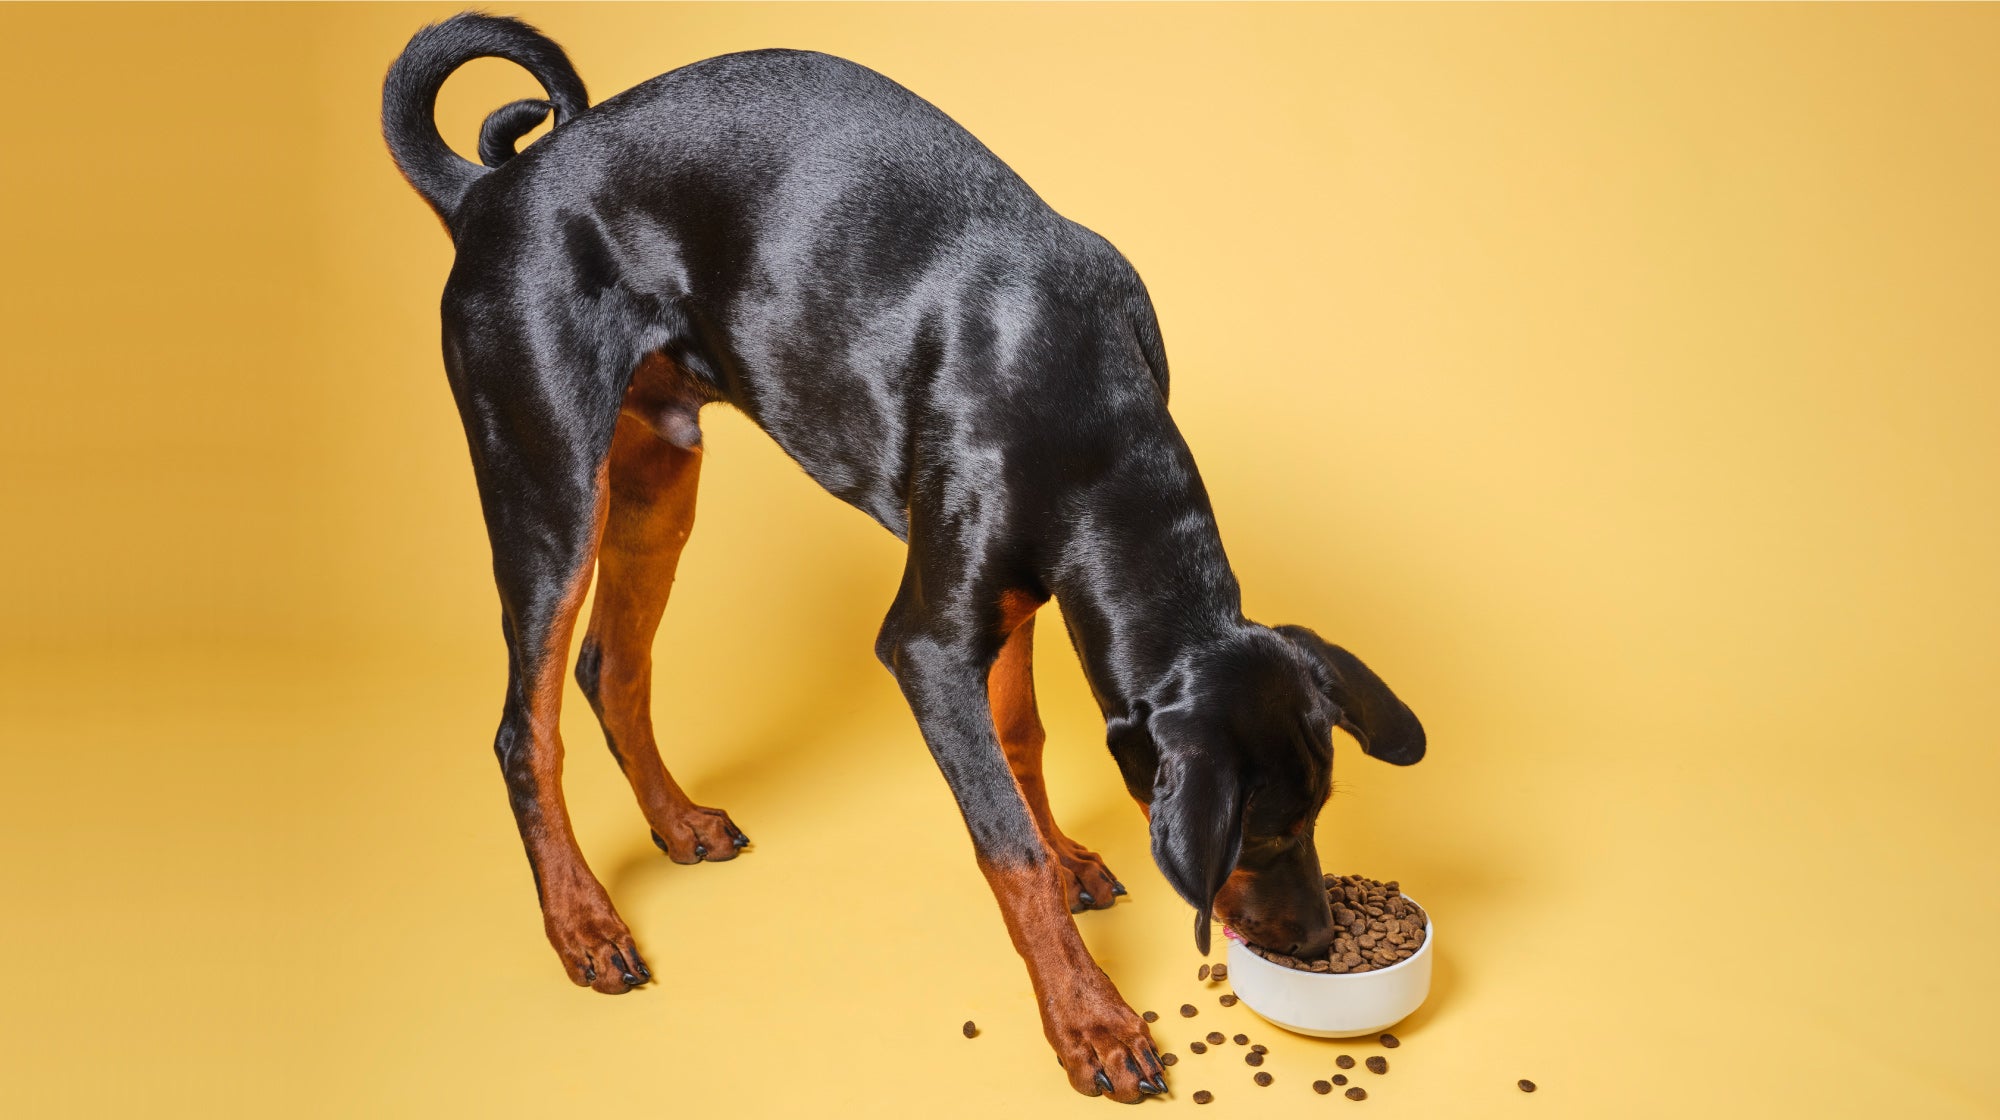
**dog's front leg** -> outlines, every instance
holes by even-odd
[[[973,840],[975,854],[1002,910],[1013,944],[1026,962],[1039,1003],[1045,1032],[1076,1090],[1129,1103],[1166,1090],[1165,1071],[1146,1024],[1127,1004],[1085,948],[1069,911],[1062,881],[1013,777],[994,728],[986,687],[990,658],[951,641],[905,632],[892,638],[886,630],[880,651],[912,707],[926,741],[953,792]]]

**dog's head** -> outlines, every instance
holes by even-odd
[[[1331,793],[1333,727],[1344,729],[1372,756],[1399,765],[1413,764],[1426,753],[1425,733],[1416,717],[1363,662],[1302,626],[1257,627],[1190,652],[1178,668],[1172,693],[1134,704],[1134,710],[1108,724],[1109,742],[1130,792],[1149,813],[1154,858],[1174,888],[1197,909],[1196,943],[1207,954],[1212,913],[1255,944],[1296,955],[1323,955],[1334,935],[1314,842],[1314,821]]]

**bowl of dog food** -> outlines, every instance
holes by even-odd
[[[1435,939],[1428,913],[1401,892],[1397,881],[1381,882],[1360,876],[1324,876],[1335,922],[1336,938],[1328,956],[1304,961],[1249,944],[1226,928],[1228,977],[1234,994],[1260,1016],[1287,1031],[1318,1037],[1349,1037],[1383,1032],[1415,1011],[1429,995]]]

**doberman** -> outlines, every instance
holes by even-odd
[[[1196,945],[1207,953],[1212,913],[1251,941],[1297,955],[1324,951],[1332,933],[1314,842],[1314,820],[1330,794],[1334,726],[1377,758],[1406,766],[1426,751],[1420,721],[1363,662],[1305,628],[1249,622],[1194,460],[1167,410],[1168,367],[1149,295],[1132,266],[1103,238],[1055,213],[995,155],[931,104],[866,67],[812,51],[762,50],[701,60],[593,106],[563,49],[521,21],[467,13],[418,31],[386,76],[382,125],[395,163],[446,224],[457,253],[442,299],[444,362],[468,439],[491,545],[511,671],[495,746],[553,944],[573,982],[612,994],[645,984],[652,974],[577,845],[563,801],[558,717],[564,659],[593,570],[598,588],[575,671],[661,848],[677,863],[731,860],[749,841],[724,812],[695,804],[662,766],[650,720],[651,645],[695,511],[703,405],[723,401],[747,414],[819,483],[907,542],[904,576],[876,641],[960,807],[980,864],[1033,980],[1047,1036],[1077,1091],[1131,1102],[1167,1088],[1150,1032],[1087,952],[1071,913],[1109,907],[1125,887],[1052,819],[1039,766],[1044,742],[1030,672],[1035,611],[1055,597],[1106,723],[1109,752],[1150,823],[1151,850],[1166,879],[1195,908]],[[446,146],[433,120],[437,92],[456,67],[481,56],[508,59],[530,70],[548,95],[503,106],[484,122],[476,165]],[[515,144],[553,110],[556,127],[517,155]]]

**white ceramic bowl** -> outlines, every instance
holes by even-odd
[[[1234,993],[1257,1014],[1280,1027],[1296,1033],[1320,1037],[1346,1037],[1380,1033],[1408,1016],[1422,1004],[1430,991],[1435,933],[1426,909],[1426,934],[1423,944],[1411,957],[1389,967],[1361,973],[1343,974],[1302,972],[1267,961],[1233,938],[1227,942],[1228,979]]]

